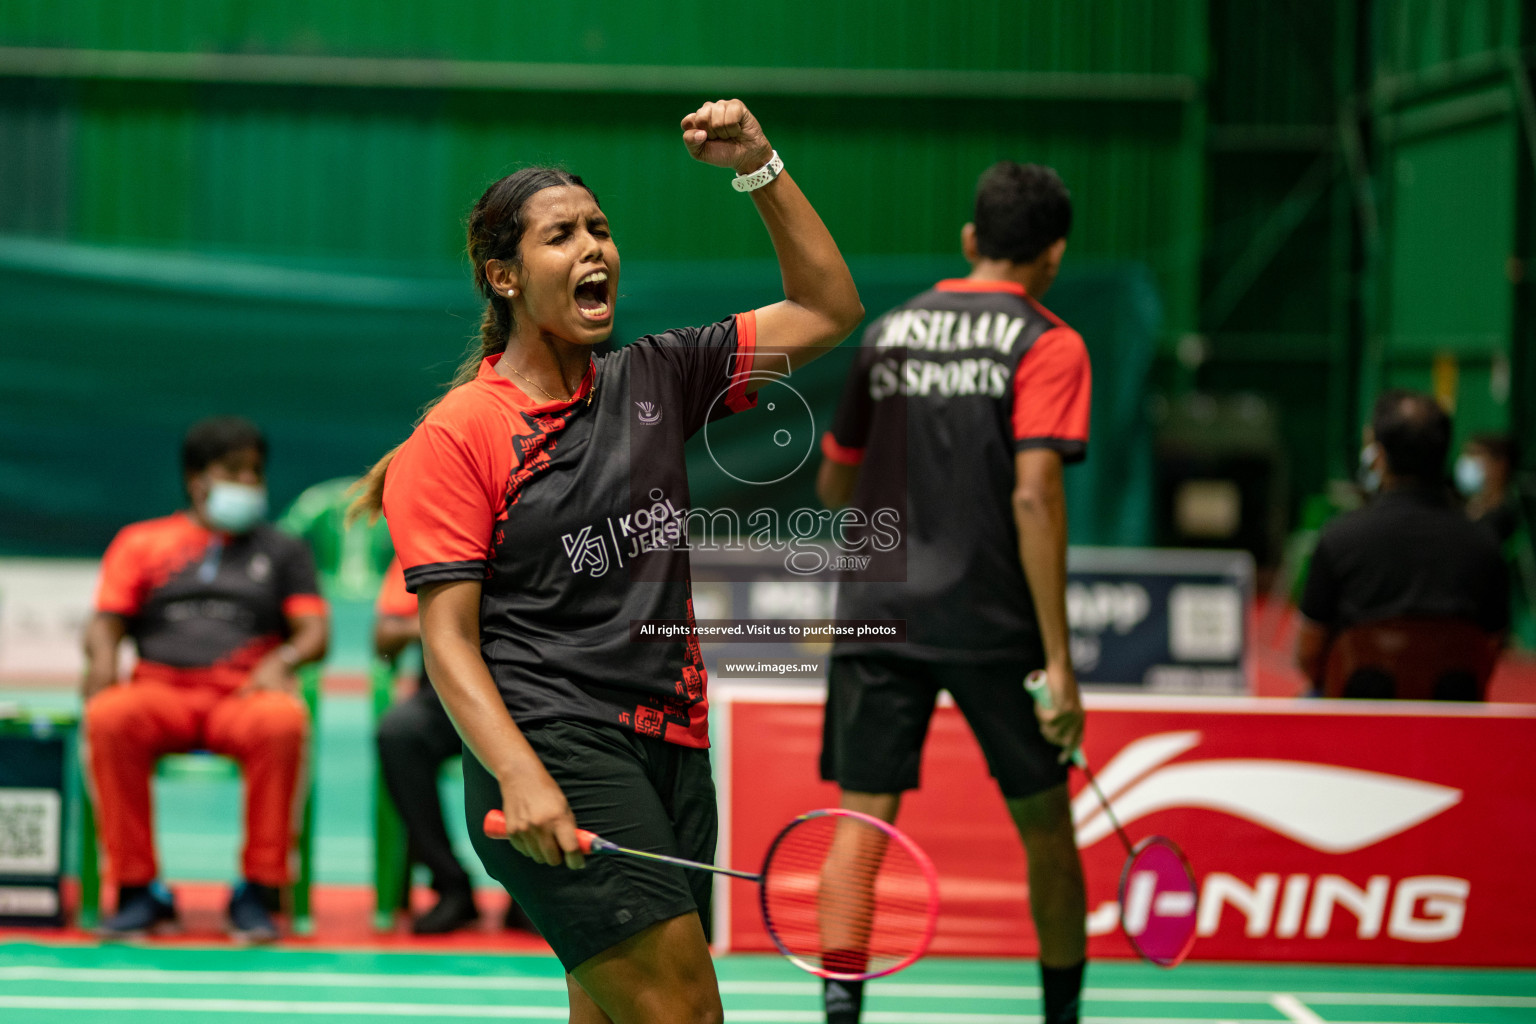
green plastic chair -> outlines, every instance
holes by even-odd
[[[279,529],[306,541],[313,553],[322,594],[332,602],[373,602],[394,552],[386,522],[381,518],[372,524],[361,518],[349,528],[345,524],[346,511],[353,498],[350,490],[358,478],[340,477],[314,484],[303,491],[276,522]]]
[[[343,476],[307,487],[278,521],[279,528],[306,540],[314,553],[322,590],[331,602],[373,605],[395,551],[384,519],[371,523],[361,519],[348,528],[345,523],[346,512],[354,497],[351,490],[357,478]],[[384,786],[376,759],[374,766],[374,876],[376,895],[375,927],[382,932],[392,930],[395,912],[408,904],[408,876],[410,868],[404,826]],[[372,719],[374,727],[391,704],[397,664],[374,657],[369,667]]]
[[[348,527],[346,513],[354,498],[352,491],[357,477],[337,477],[311,485],[300,494],[278,520],[277,527],[306,541],[313,554],[322,593],[338,612],[344,606],[372,605],[395,552],[386,522],[381,518],[373,522],[361,518]],[[376,830],[388,829],[392,815],[394,828],[403,836],[403,828],[390,805],[380,810],[376,796]],[[375,720],[382,713],[375,698]]]

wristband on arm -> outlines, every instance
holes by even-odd
[[[732,187],[739,192],[751,192],[772,182],[784,169],[784,163],[775,150],[767,163],[757,170],[748,174],[738,174],[732,181]]]

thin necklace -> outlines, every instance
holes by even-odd
[[[514,367],[508,364],[507,368],[516,375],[534,387],[550,401],[572,401],[571,397],[561,399],[549,393],[536,382],[524,375]],[[596,386],[595,377],[593,387],[587,397],[586,404],[590,406]],[[578,389],[581,384],[578,382]]]

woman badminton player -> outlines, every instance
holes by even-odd
[[[591,346],[611,336],[620,269],[618,250],[595,194],[575,175],[547,167],[522,170],[489,187],[471,212],[467,240],[476,283],[486,300],[480,350],[403,445],[373,468],[361,504],[384,512],[419,608],[428,673],[465,742],[466,813],[480,858],[535,922],[567,970],[572,1022],[718,1021],[723,1016],[706,940],[711,876],[638,859],[581,857],[577,824],[622,845],[708,862],[717,842],[714,795],[709,769],[704,668],[692,630],[666,642],[631,642],[632,621],[692,622],[684,516],[690,505],[682,444],[709,420],[753,406],[756,366],[783,374],[844,339],[864,315],[850,274],[830,235],[741,101],[708,102],[682,120],[682,139],[693,159],[738,172],[732,185],[754,201],[779,259],[785,299],[704,327],[668,330],[594,359]],[[487,839],[479,825],[492,807],[505,811],[509,842]]]

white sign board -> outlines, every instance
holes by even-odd
[[[100,566],[98,560],[52,559],[0,559],[0,680],[23,680],[77,678],[83,673],[82,637],[84,628],[92,613],[95,588]]]

